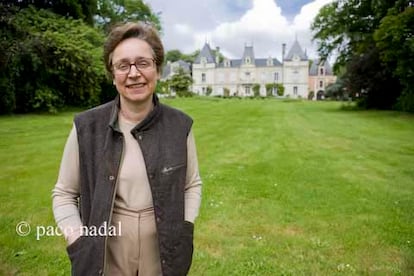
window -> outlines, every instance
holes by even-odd
[[[204,73],[203,72],[201,76],[202,82],[206,82],[206,74]]]
[[[245,78],[246,80],[250,80],[251,74],[250,72],[245,72]]]
[[[250,86],[245,86],[245,93],[246,95],[250,95]]]
[[[267,61],[267,66],[273,66],[273,60],[269,57]]]
[[[324,67],[320,68],[320,75],[324,75],[324,68],[322,68]]]
[[[323,88],[323,81],[320,81],[319,83],[319,87],[322,88]]]
[[[276,86],[274,86],[272,90],[273,95],[276,96],[278,95],[278,87]]]
[[[279,74],[280,73],[276,72],[274,74],[274,80],[276,83],[279,79]]]
[[[246,57],[245,59],[245,63],[248,64],[252,63],[251,62],[251,61],[250,57]]]
[[[295,86],[293,88],[293,93],[296,97],[298,93],[298,88],[299,87]]]

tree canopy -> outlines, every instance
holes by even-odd
[[[98,2],[97,3],[97,11],[95,17],[95,24],[100,27],[102,27],[104,31],[108,32],[111,28],[114,25],[121,22],[134,21],[142,21],[153,24],[161,32],[161,24],[159,18],[160,14],[156,14],[152,12],[151,8],[145,3],[141,0],[94,0]]]
[[[2,7],[17,7],[21,9],[27,8],[30,6],[36,7],[38,9],[47,9],[57,14],[68,17],[71,17],[75,19],[81,19],[88,24],[91,25],[93,24],[93,17],[95,14],[97,5],[96,0],[84,0],[80,1],[74,0],[61,0],[57,1],[35,0],[2,0]]]
[[[322,8],[312,24],[312,29],[314,33],[314,38],[319,44],[318,50],[323,59],[331,55],[337,56],[335,69],[338,73],[340,68],[344,68],[343,80],[349,93],[355,97],[359,97],[361,104],[368,108],[380,108],[387,109],[396,107],[408,111],[414,111],[413,89],[411,84],[413,83],[413,64],[409,62],[413,57],[414,8],[413,1],[403,0],[392,1],[386,0],[371,0],[367,1],[355,0],[336,0]]]
[[[2,50],[0,56],[0,113],[21,112],[28,112],[41,110],[54,111],[65,105],[78,106],[91,106],[111,99],[116,93],[110,81],[106,78],[102,54],[105,33],[103,28],[94,24],[92,19],[97,17],[96,1],[77,1],[73,0],[51,1],[20,0],[18,1],[7,1],[0,3],[0,46]],[[129,18],[135,20],[145,18],[153,21],[154,26],[160,22],[149,8],[144,9],[144,6],[139,7],[146,11],[142,13],[137,8],[135,16]],[[111,18],[111,23],[115,23],[120,18]],[[132,7],[128,12],[133,13]]]

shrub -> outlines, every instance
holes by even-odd
[[[7,38],[0,41],[0,46],[2,50],[0,54],[0,68],[2,73],[0,77],[0,85],[7,93],[2,96],[0,105],[11,107],[5,109],[1,108],[1,112],[28,112],[40,109],[54,111],[63,104],[67,105],[88,106],[99,103],[101,86],[102,82],[107,82],[102,57],[103,34],[79,20],[68,19],[44,10],[37,10],[32,7],[20,10],[7,9],[2,6],[0,17],[1,26],[0,31],[1,36]]]

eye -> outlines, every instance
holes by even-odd
[[[150,62],[146,60],[141,60],[137,62],[138,66],[141,68],[145,68],[150,66]]]
[[[122,71],[126,71],[129,70],[130,65],[127,63],[121,63],[117,65],[117,69]]]

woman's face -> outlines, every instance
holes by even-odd
[[[127,101],[134,104],[143,104],[152,101],[152,96],[155,90],[159,75],[157,71],[152,48],[147,42],[138,38],[130,38],[122,41],[113,51],[112,56],[114,83],[123,101]]]

